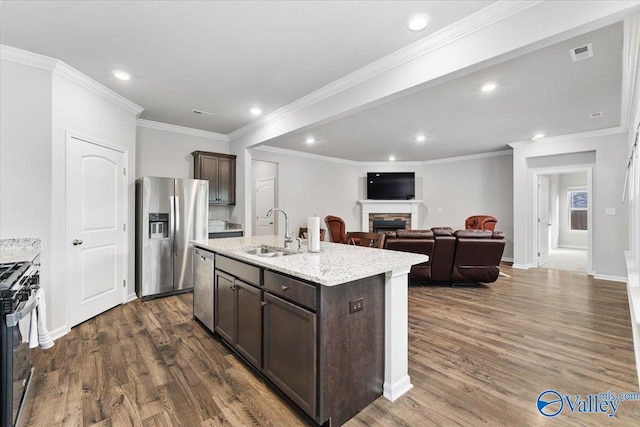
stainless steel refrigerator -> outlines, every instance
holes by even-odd
[[[136,180],[136,293],[142,300],[151,298],[189,291],[193,289],[193,268],[192,264],[193,250],[192,239],[208,239],[208,181],[202,180],[153,177],[144,177]]]

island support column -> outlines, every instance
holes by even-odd
[[[385,369],[383,391],[384,397],[393,402],[413,387],[408,374],[408,274],[411,266],[385,273]]]

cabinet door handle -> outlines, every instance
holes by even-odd
[[[230,290],[234,291],[236,290],[236,286],[234,285],[230,285]]]
[[[261,301],[261,305],[264,306],[268,305],[267,304],[265,301]]]
[[[288,286],[284,285],[282,285],[281,288],[282,291],[286,291],[288,288]]]

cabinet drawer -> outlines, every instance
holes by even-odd
[[[264,288],[273,294],[278,295],[297,303],[314,310],[317,308],[316,295],[316,287],[312,285],[296,280],[280,274],[269,271],[264,271]]]
[[[256,267],[223,256],[217,255],[216,258],[216,269],[222,270],[246,282],[259,286],[261,285],[260,278],[260,269]]]

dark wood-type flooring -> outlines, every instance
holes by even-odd
[[[616,392],[638,392],[625,284],[595,280],[579,273],[540,269],[521,271],[503,265],[503,271],[512,276],[483,287],[440,287],[412,286],[409,291],[409,372],[414,388],[393,404],[381,397],[348,422],[348,426],[526,426],[549,425],[636,426],[640,424],[640,401],[622,402],[614,419],[602,414],[571,414],[565,409],[558,417],[548,420],[538,413],[535,404],[539,393],[550,388],[566,394],[583,396],[610,390]],[[256,425],[291,426],[307,424],[286,400],[275,393],[224,346],[192,319],[191,293],[144,302],[138,300],[113,309],[72,329],[48,351],[36,350],[36,368],[33,403],[28,409],[30,426],[175,426]]]

